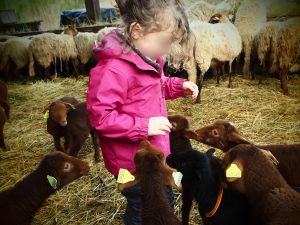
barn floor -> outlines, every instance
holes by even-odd
[[[258,85],[256,80],[247,81],[238,76],[234,77],[234,86],[231,90],[227,88],[227,81],[222,81],[220,86],[216,88],[215,79],[206,80],[203,90],[201,104],[193,104],[190,97],[168,102],[169,113],[181,114],[190,118],[192,128],[197,128],[209,124],[219,117],[232,121],[246,137],[256,143],[300,143],[300,76],[294,75],[289,81],[290,96],[281,95],[279,80],[269,77],[262,85]],[[73,95],[81,100],[85,100],[85,93],[88,81],[87,77],[81,77],[77,80],[70,78],[58,78],[52,82],[38,81],[33,83],[27,82],[27,84],[9,83],[9,98],[11,106],[11,118],[6,124],[5,130],[6,144],[10,147],[10,151],[0,151],[0,191],[7,189],[21,179],[36,167],[43,156],[54,149],[52,138],[46,131],[45,120],[42,113],[45,107],[52,101],[66,95]],[[92,225],[96,224],[101,225],[117,225],[122,224],[122,216],[124,212],[125,200],[116,190],[116,183],[114,179],[106,170],[102,162],[95,164],[93,160],[93,149],[90,139],[79,154],[79,158],[89,161],[91,168],[90,174],[76,181],[59,191],[48,199],[35,217],[33,224],[37,225],[41,224],[48,225],[58,224],[63,225],[77,225],[81,224]],[[196,209],[193,209],[190,222],[191,225],[202,224]],[[177,200],[176,215],[180,216],[180,194],[176,193]],[[209,147],[193,142],[194,146],[205,151]]]

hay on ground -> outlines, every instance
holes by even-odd
[[[202,94],[202,104],[194,105],[189,97],[168,102],[169,113],[181,114],[190,118],[192,128],[198,128],[208,124],[219,118],[227,119],[233,122],[247,138],[256,143],[300,143],[300,76],[294,76],[289,82],[289,89],[292,96],[285,96],[281,94],[279,80],[268,78],[263,85],[258,86],[257,81],[250,81],[244,80],[239,77],[234,77],[234,88],[230,89],[226,88],[227,82],[221,82],[220,86],[216,87],[214,79],[206,81]],[[78,80],[71,78],[59,78],[51,82],[39,81],[24,85],[16,83],[9,84],[9,98],[11,105],[11,118],[7,123],[5,127],[6,144],[10,147],[10,151],[0,151],[0,191],[7,189],[25,176],[36,167],[43,156],[55,148],[51,137],[46,131],[45,121],[42,112],[45,107],[52,101],[66,95],[75,96],[81,100],[85,99],[88,78],[81,76]],[[116,225],[123,224],[122,219],[125,208],[125,199],[117,192],[114,177],[107,172],[102,161],[98,165],[93,162],[93,147],[90,139],[79,153],[79,158],[89,161],[92,170],[89,175],[81,178],[59,191],[48,199],[35,217],[33,224],[55,225],[80,225],[109,224]],[[190,225],[201,224],[201,220],[194,206],[191,216]],[[177,203],[176,208],[176,214],[180,216],[181,198],[180,194],[176,192]],[[205,151],[208,147],[193,141],[193,145],[201,150]]]

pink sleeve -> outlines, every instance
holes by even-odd
[[[98,68],[94,68],[91,72],[87,94],[87,108],[90,121],[92,126],[98,131],[100,135],[111,138],[116,138],[134,141],[139,140],[146,139],[148,134],[148,118],[137,117],[118,112],[117,108],[124,104],[126,97],[128,86],[128,81],[124,75],[120,74],[120,72],[113,68],[106,68],[102,69]]]
[[[165,97],[167,100],[170,99],[174,99],[176,98],[185,96],[185,94],[182,85],[183,87],[183,83],[187,80],[181,78],[173,77],[167,77],[163,76],[163,79],[165,87]]]

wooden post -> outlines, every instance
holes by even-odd
[[[85,4],[88,18],[89,19],[91,23],[95,23],[100,21],[100,5],[99,0],[85,0]]]

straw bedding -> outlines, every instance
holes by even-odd
[[[239,76],[234,78],[234,86],[231,90],[226,87],[227,83],[223,81],[218,88],[215,84],[215,79],[206,80],[202,95],[202,103],[194,105],[190,97],[167,102],[170,113],[183,114],[190,119],[192,128],[198,128],[208,124],[219,118],[230,120],[240,129],[244,136],[256,143],[300,143],[300,77],[295,75],[289,80],[290,96],[285,96],[280,93],[279,79],[269,78],[262,85],[258,86],[257,81],[244,80]],[[45,120],[42,113],[43,109],[52,101],[66,95],[72,95],[81,100],[85,99],[88,78],[81,76],[78,80],[71,78],[58,78],[51,82],[39,81],[25,84],[9,83],[9,98],[11,105],[11,119],[6,123],[5,130],[6,145],[10,147],[9,151],[0,151],[0,191],[7,189],[21,179],[36,167],[43,155],[54,150],[54,145],[51,137],[46,131]],[[125,199],[116,190],[116,184],[114,178],[106,170],[102,161],[98,164],[94,164],[92,144],[90,138],[79,154],[79,158],[89,161],[92,170],[89,175],[81,178],[64,188],[48,199],[35,217],[33,224],[51,225],[55,224],[64,225],[68,224],[76,225],[82,224],[93,225],[110,224],[117,225],[122,224],[122,218],[125,208]],[[195,207],[191,215],[190,225],[201,224],[201,220]],[[181,197],[180,193],[176,192],[177,203],[176,208],[176,214],[180,217]],[[207,150],[207,146],[193,142],[193,145],[201,150]]]

